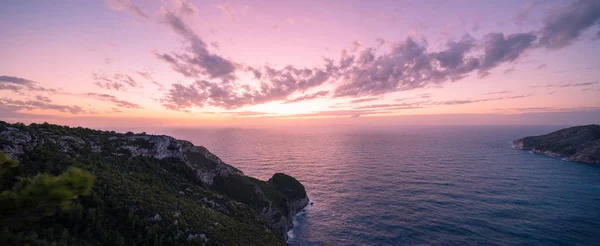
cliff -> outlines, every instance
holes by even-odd
[[[522,149],[544,154],[566,158],[570,161],[596,164],[600,164],[600,125],[587,125],[583,126],[579,126],[562,129],[545,135],[527,137],[513,141],[516,147]]]
[[[80,228],[68,229],[69,243],[79,244],[98,239],[93,229],[105,233],[117,233],[113,238],[125,238],[125,245],[139,244],[123,231],[141,233],[133,239],[145,240],[152,236],[155,244],[188,244],[195,242],[211,245],[272,245],[283,244],[287,238],[286,232],[292,227],[294,215],[308,204],[308,199],[303,185],[292,177],[279,172],[266,182],[245,175],[239,170],[227,164],[203,147],[167,136],[101,131],[82,128],[73,128],[49,124],[10,124],[0,121],[0,150],[20,161],[19,175],[26,176],[39,172],[61,173],[69,166],[75,166],[93,173],[97,177],[91,196],[82,198],[74,207],[85,215],[74,215],[85,217],[92,212],[94,218],[104,218],[107,227],[112,227],[106,232],[96,226],[82,234]],[[65,212],[43,222],[39,229],[55,226],[57,221],[68,220],[71,212]],[[100,244],[111,244],[110,239]],[[36,230],[36,236],[45,232]],[[71,225],[59,225],[66,229]]]

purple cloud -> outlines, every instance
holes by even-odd
[[[598,25],[600,18],[600,1],[596,0],[580,0],[571,2],[565,6],[557,8],[547,14],[543,21],[543,26],[540,33],[539,45],[551,49],[558,49],[571,44],[581,36],[584,31],[593,26]]]

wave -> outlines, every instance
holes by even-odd
[[[296,213],[296,214],[293,219],[293,226],[287,233],[288,238],[286,242],[286,243],[290,243],[292,239],[295,239],[294,228],[298,227],[300,223],[298,222],[297,218],[305,214],[314,206],[314,202],[310,200],[309,201],[309,202],[300,212]]]

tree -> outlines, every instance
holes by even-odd
[[[10,190],[0,190],[0,225],[20,226],[27,222],[32,222],[53,214],[58,210],[68,208],[72,201],[78,197],[89,193],[94,182],[94,178],[90,173],[74,167],[69,167],[67,171],[58,176],[53,176],[47,173],[39,174],[32,178],[19,178],[19,180]],[[17,161],[13,160],[4,153],[0,152],[0,176],[4,174],[8,168],[14,167],[18,165]]]
[[[10,168],[15,167],[18,165],[18,161],[11,159],[10,156],[9,156],[3,152],[0,152],[0,177]]]

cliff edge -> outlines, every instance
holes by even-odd
[[[545,135],[527,137],[513,141],[514,145],[518,148],[544,154],[566,158],[570,161],[594,164],[600,164],[600,125],[587,125],[583,126],[579,126],[562,129]]]
[[[259,245],[284,244],[287,238],[286,232],[293,226],[293,218],[309,201],[303,185],[293,177],[278,172],[266,182],[244,175],[242,171],[226,163],[203,147],[194,145],[188,141],[176,139],[168,136],[101,131],[78,127],[74,128],[49,124],[11,124],[0,121],[0,151],[5,152],[21,162],[18,172],[22,176],[40,172],[58,173],[70,166],[77,166],[94,174],[97,179],[91,197],[101,200],[89,205],[84,197],[81,203],[83,212],[92,208],[97,213],[106,217],[128,215],[141,218],[146,228],[152,227],[165,228],[170,240],[185,242],[198,238],[204,245]],[[80,238],[71,233],[71,243],[87,242],[91,238]],[[113,217],[115,221],[130,219]],[[97,203],[110,208],[98,207]],[[162,240],[161,244],[170,243]]]

